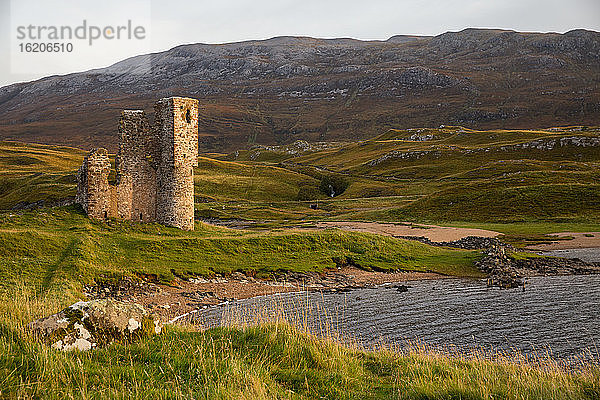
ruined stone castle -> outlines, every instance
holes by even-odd
[[[112,170],[107,150],[100,148],[90,151],[79,170],[76,202],[81,205],[89,217],[97,219],[117,218],[134,221],[147,222],[157,222],[187,230],[194,230],[194,200],[193,167],[197,165],[198,141],[198,101],[190,98],[173,97],[160,99],[154,106],[155,118],[152,126],[143,110],[124,110],[119,121],[119,148],[115,159],[116,183],[111,185],[108,178]]]

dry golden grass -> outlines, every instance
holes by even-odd
[[[417,343],[401,349],[383,344],[372,350],[363,349],[350,339],[340,338],[333,326],[334,316],[321,314],[322,325],[319,334],[301,321],[323,311],[310,305],[291,316],[282,307],[241,317],[233,315],[221,326],[199,331],[195,326],[168,327],[162,335],[133,344],[114,344],[104,349],[83,353],[61,353],[31,339],[24,326],[30,319],[58,310],[65,304],[53,298],[39,297],[21,286],[0,301],[0,397],[10,399],[25,398],[72,399],[121,399],[130,398],[161,399],[308,399],[312,398],[353,399],[597,399],[600,393],[600,368],[586,364],[576,369],[568,369],[549,358],[528,359],[517,354],[461,353],[433,348]]]

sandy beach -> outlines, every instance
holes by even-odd
[[[392,223],[362,222],[343,221],[335,222],[318,222],[317,227],[321,229],[330,228],[337,228],[345,230],[365,232],[393,236],[411,236],[418,237],[423,236],[434,242],[446,242],[458,240],[468,236],[489,237],[498,237],[501,233],[489,230],[468,228],[445,227],[434,225],[403,223],[396,224]]]
[[[147,283],[133,287],[118,287],[104,286],[99,290],[100,296],[115,297],[125,297],[142,305],[160,316],[163,320],[167,321],[194,310],[217,305],[231,301],[281,293],[304,291],[342,291],[351,288],[375,286],[387,283],[396,283],[417,280],[448,278],[446,276],[427,272],[407,272],[401,271],[390,273],[367,271],[350,266],[339,269],[328,270],[321,274],[311,274],[306,282],[296,277],[290,280],[273,280],[257,279],[238,273],[234,273],[227,277],[203,278],[186,280],[178,279],[171,285]],[[94,295],[89,297],[98,297]]]
[[[600,248],[600,232],[561,232],[559,233],[555,233],[550,236],[557,236],[557,241],[551,243],[528,246],[528,249],[545,251],[587,248]],[[573,239],[566,239],[571,238]]]

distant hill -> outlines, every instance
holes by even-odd
[[[105,68],[0,87],[0,139],[70,145],[86,148],[103,145],[115,150],[117,123],[121,108],[142,108],[150,112],[156,98],[174,95],[191,96],[201,100],[201,151],[227,151],[251,144],[286,144],[297,140],[330,141],[373,137],[391,128],[425,127],[453,124],[479,129],[506,128],[526,128],[567,125],[600,125],[600,32],[576,30],[565,33],[523,33],[502,30],[468,29],[433,37],[395,36],[386,41],[362,41],[351,39],[318,39],[303,37],[284,37],[219,45],[195,44],[179,46],[164,52],[134,57]],[[150,73],[139,69],[143,61],[151,64]]]

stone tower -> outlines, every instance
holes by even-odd
[[[159,100],[155,105],[155,120],[152,128],[143,110],[124,110],[119,121],[119,150],[115,160],[116,172],[116,185],[110,185],[107,179],[112,167],[106,149],[95,149],[86,156],[78,174],[78,189],[76,202],[82,205],[89,217],[97,219],[105,219],[113,217],[141,222],[149,222],[153,221],[187,230],[194,230],[194,184],[193,167],[197,166],[198,140],[198,101],[190,98],[172,97]]]
[[[157,159],[156,220],[160,223],[177,227],[186,230],[194,230],[194,194],[193,167],[197,166],[198,142],[198,101],[190,98],[173,97],[159,100],[155,105],[155,133],[157,144]]]

